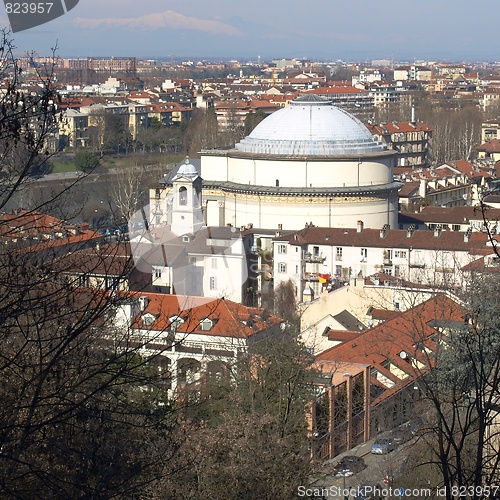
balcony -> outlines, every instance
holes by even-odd
[[[421,262],[411,262],[410,264],[409,262],[409,267],[412,268],[423,268],[425,267],[425,263]]]
[[[308,263],[323,263],[326,259],[326,257],[321,255],[312,254],[308,252],[306,252],[303,257],[305,262]]]
[[[304,278],[306,281],[313,282],[318,282],[319,280],[318,274],[316,273],[305,272],[304,274]]]

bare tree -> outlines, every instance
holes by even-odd
[[[0,358],[0,383],[3,404],[0,414],[0,495],[4,498],[104,498],[136,495],[146,483],[155,479],[158,473],[153,457],[168,456],[171,442],[167,438],[172,412],[169,406],[161,407],[151,393],[144,393],[140,387],[155,384],[155,378],[136,348],[128,344],[129,331],[112,328],[112,318],[117,305],[110,285],[101,289],[82,288],[78,280],[58,271],[53,265],[60,256],[99,241],[90,231],[45,218],[39,211],[60,199],[61,192],[56,192],[52,199],[29,211],[17,210],[0,218],[0,337],[3,346]],[[13,54],[13,47],[7,33],[3,32],[0,53],[0,72],[8,83],[1,98],[0,115],[0,209],[6,206],[41,164],[49,159],[57,133],[58,99],[51,72],[37,74],[37,92],[26,92],[21,84],[23,74]],[[147,444],[152,434],[156,436],[154,447]]]

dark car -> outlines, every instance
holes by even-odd
[[[371,454],[385,454],[389,453],[394,450],[396,446],[393,440],[390,436],[381,436],[376,439],[372,445],[371,450]]]
[[[366,465],[362,457],[352,456],[344,456],[334,467],[333,472],[336,477],[340,477],[344,476],[347,477],[352,475],[366,468]]]
[[[410,440],[413,436],[411,429],[407,426],[404,426],[404,425],[397,428],[390,433],[390,437],[394,441],[395,445],[399,445],[404,443]]]

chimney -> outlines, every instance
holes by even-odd
[[[381,239],[385,238],[390,228],[390,225],[388,224],[384,224],[384,225],[380,231],[380,237]]]
[[[359,220],[357,222],[357,232],[360,233],[363,231],[364,226],[363,221]]]
[[[426,197],[427,189],[427,183],[425,179],[420,179],[419,191],[419,195],[422,199]]]
[[[278,230],[282,230],[282,224],[278,224]]]
[[[140,312],[143,312],[147,307],[149,303],[149,298],[146,296],[142,296],[138,298],[139,302],[139,306]]]

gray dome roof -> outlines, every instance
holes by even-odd
[[[345,111],[332,105],[330,101],[315,95],[308,95],[291,102],[289,107],[283,108],[275,112],[265,119],[245,138],[236,145],[235,149],[242,152],[262,154],[295,155],[302,155],[309,156],[366,154],[377,153],[386,150],[385,146],[377,140],[359,120]]]
[[[190,177],[194,178],[198,177],[198,172],[195,166],[191,164],[189,158],[186,158],[183,164],[181,164],[177,171],[177,173],[173,179],[174,180],[181,177]]]

